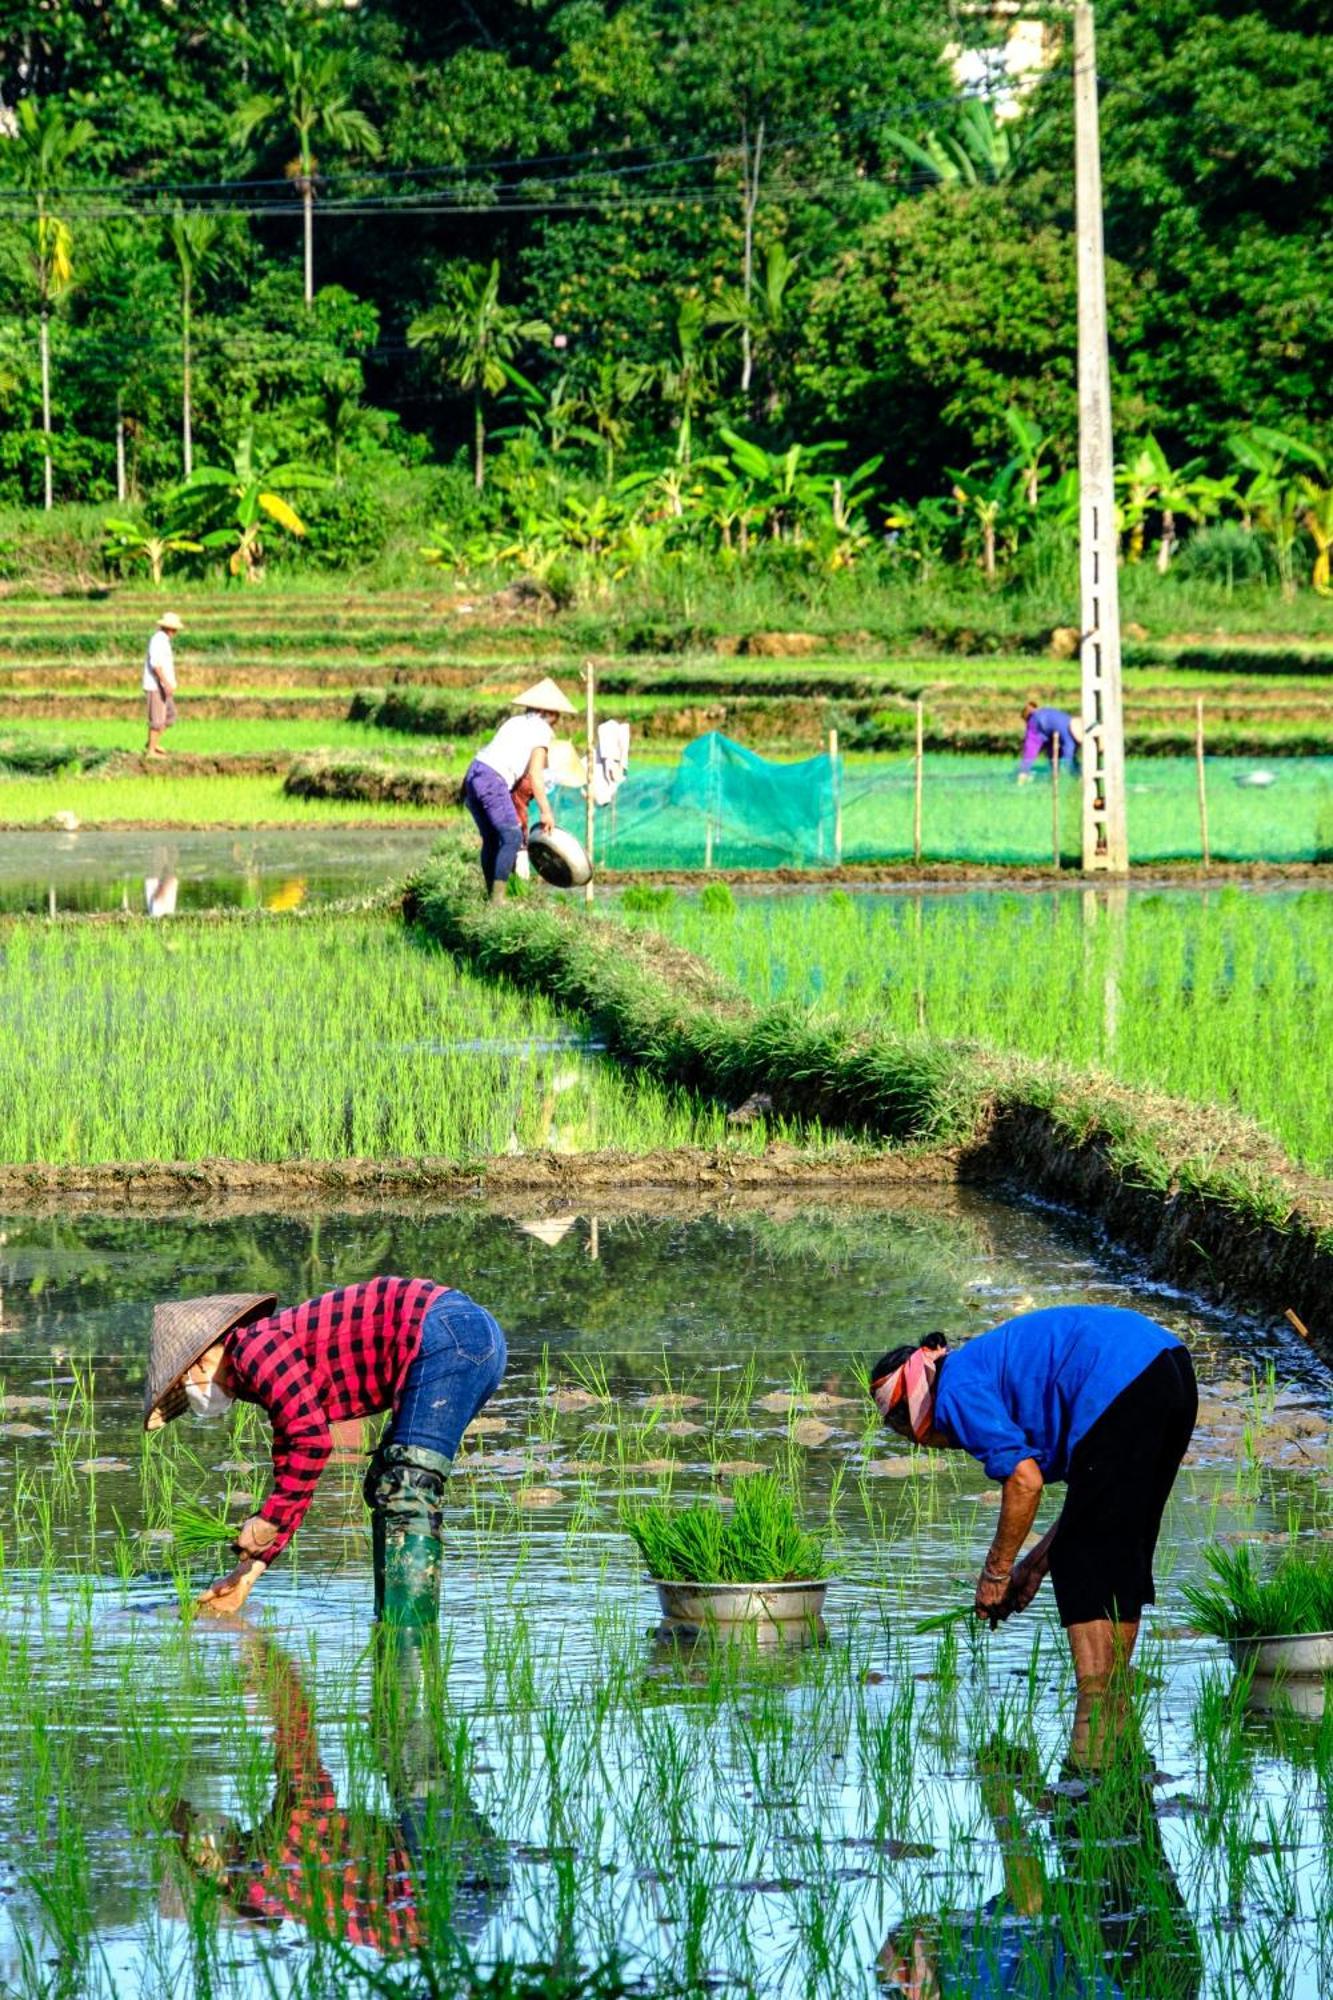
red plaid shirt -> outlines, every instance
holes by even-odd
[[[259,1405],[272,1421],[274,1485],[258,1512],[280,1531],[263,1558],[270,1562],[284,1549],[304,1517],[331,1450],[330,1424],[376,1414],[394,1406],[420,1345],[422,1323],[428,1310],[448,1288],[420,1278],[377,1277],[369,1282],[337,1289],[234,1330],[225,1342],[238,1399]]]

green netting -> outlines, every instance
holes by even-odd
[[[838,760],[819,756],[792,763],[775,763],[714,732],[691,743],[675,765],[632,768],[613,804],[597,813],[595,858],[603,866],[650,869],[812,867],[906,859],[913,853],[914,766],[909,758]],[[1054,858],[1054,824],[1049,767],[1042,765],[1030,785],[1018,785],[1016,759],[932,753],[923,760],[922,858],[980,863],[1045,864]],[[1205,762],[1211,856],[1215,861],[1288,863],[1333,860],[1333,758],[1256,759],[1217,757]],[[1134,863],[1200,859],[1202,850],[1196,766],[1191,759],[1139,758],[1127,767],[1130,851]],[[1081,803],[1078,782],[1066,777],[1060,782],[1058,804],[1062,858],[1072,866],[1079,860]],[[584,802],[574,795],[556,793],[557,818],[582,836]]]

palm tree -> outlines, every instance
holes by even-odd
[[[73,283],[72,234],[69,224],[52,211],[51,200],[70,161],[94,134],[90,123],[82,119],[68,121],[60,104],[25,98],[17,106],[12,135],[19,184],[32,196],[34,213],[31,267],[38,301],[44,464],[44,508],[49,511],[53,505],[52,416],[50,344],[50,317]]]
[[[523,342],[547,342],[552,331],[544,320],[525,317],[520,308],[499,301],[500,268],[498,257],[489,266],[467,265],[451,274],[450,295],[439,305],[414,319],[408,327],[408,344],[425,349],[438,364],[446,380],[472,396],[474,427],[474,485],[479,493],[485,482],[485,397],[501,394],[511,378],[507,369]]]
[[[598,445],[604,453],[604,484],[609,489],[614,484],[616,456],[624,447],[630,432],[629,409],[649,383],[652,371],[648,365],[602,355],[599,359],[594,373],[573,395],[571,400],[576,413],[587,418],[587,428],[581,425],[572,433]]]
[[[236,143],[244,148],[261,129],[294,137],[298,151],[285,170],[299,192],[303,208],[304,258],[304,301],[308,309],[314,297],[313,214],[317,161],[314,150],[316,140],[339,153],[361,152],[373,158],[381,151],[379,136],[367,116],[351,104],[348,91],[349,69],[343,57],[333,48],[320,48],[312,30],[297,40],[286,34],[252,44],[251,64],[270,78],[269,88],[250,97],[235,113],[231,126]]]
[[[281,491],[326,490],[332,483],[328,477],[293,463],[255,463],[252,434],[245,434],[234,449],[232,466],[199,466],[171,498],[199,518],[216,518],[220,510],[226,517],[225,522],[198,537],[202,548],[227,550],[229,574],[256,583],[263,575],[262,535],[267,519],[302,539],[307,532],[305,524]]]
[[[696,410],[711,388],[708,357],[702,338],[705,322],[704,306],[697,300],[687,297],[679,301],[674,329],[674,352],[655,370],[661,397],[677,411],[677,463],[689,466],[692,450],[693,421]]]
[[[179,264],[181,277],[182,366],[182,460],[184,476],[188,479],[193,471],[192,455],[191,332],[194,285],[216,256],[220,225],[215,218],[201,210],[186,210],[178,205],[168,225],[168,237]]]

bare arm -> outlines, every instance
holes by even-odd
[[[527,776],[532,788],[534,798],[538,806],[541,828],[549,833],[555,825],[545,786],[545,772],[549,756],[545,747],[540,745],[533,749],[527,770]]]
[[[975,1608],[979,1616],[992,1616],[999,1612],[1009,1593],[1011,1576],[1017,1554],[1031,1529],[1044,1487],[1043,1475],[1033,1458],[1021,1460],[1003,1482],[1000,1513],[991,1547],[977,1585]]]

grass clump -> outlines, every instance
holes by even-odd
[[[297,758],[284,778],[284,794],[304,798],[358,800],[377,805],[390,804],[448,809],[459,804],[460,786],[457,776],[436,770],[391,765],[373,759],[333,758],[316,754]]]
[[[1203,1551],[1212,1581],[1188,1583],[1182,1588],[1197,1630],[1224,1640],[1333,1632],[1333,1550],[1322,1550],[1309,1556],[1292,1553],[1284,1556],[1267,1578],[1258,1573],[1251,1548],[1243,1545],[1231,1550],[1214,1545]]]
[[[707,1502],[676,1509],[660,1502],[625,1507],[621,1516],[653,1579],[666,1582],[761,1583],[820,1579],[828,1573],[822,1540],[802,1527],[793,1495],[776,1474],[764,1473],[736,1479],[730,1512]]]

